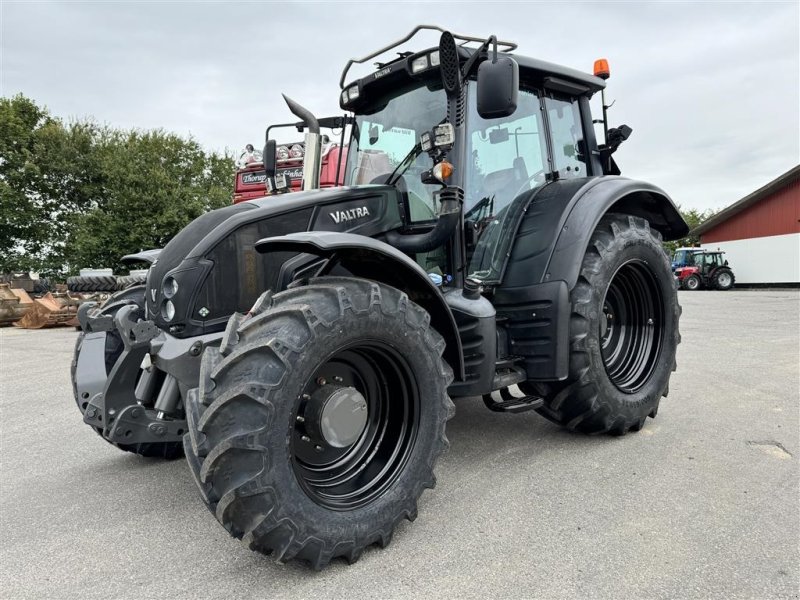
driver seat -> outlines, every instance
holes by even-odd
[[[518,157],[513,160],[512,168],[499,170],[486,175],[483,184],[486,195],[495,197],[495,214],[515,199],[511,194],[516,194],[519,189],[529,178],[525,162],[523,157]]]

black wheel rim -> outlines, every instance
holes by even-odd
[[[612,279],[603,302],[600,323],[601,352],[607,375],[613,384],[624,393],[633,394],[644,386],[652,374],[657,364],[664,335],[665,315],[662,291],[649,267],[642,261],[630,261],[619,267]]]
[[[343,348],[330,357],[317,371],[305,387],[295,414],[290,446],[293,468],[297,478],[307,495],[318,504],[336,510],[351,510],[370,503],[394,483],[405,467],[415,442],[419,419],[419,393],[413,372],[403,357],[390,347],[380,342],[368,342]],[[366,401],[368,414],[366,425],[357,440],[345,448],[330,447],[318,436],[314,436],[304,416],[312,395],[323,385],[355,388]]]

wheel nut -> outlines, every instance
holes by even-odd
[[[297,422],[302,423],[306,420],[305,419],[303,416],[298,415],[296,418]]]
[[[343,378],[339,376],[334,376],[333,378],[334,382],[340,383],[343,382]]]
[[[654,320],[651,318],[649,318],[647,322],[648,325],[652,325],[654,324]]]
[[[309,437],[307,436],[302,436],[301,439],[302,441],[307,443],[311,441]]]
[[[315,447],[315,451],[317,452],[321,452],[323,451],[323,447],[319,445],[316,445]]]
[[[327,381],[324,377],[319,377],[316,382],[317,384],[321,386],[326,385]]]

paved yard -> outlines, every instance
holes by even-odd
[[[641,432],[621,438],[587,438],[565,432],[534,414],[500,415],[487,411],[478,398],[460,402],[447,432],[453,447],[438,465],[438,487],[422,496],[418,521],[402,524],[387,550],[372,549],[353,567],[337,561],[319,574],[298,564],[278,565],[229,537],[202,505],[183,461],[165,463],[124,454],[107,444],[82,423],[72,399],[68,368],[76,333],[67,329],[47,331],[0,330],[0,598],[299,598],[412,597],[797,598],[800,587],[798,476],[800,295],[795,291],[726,292],[681,292],[683,340],[669,398]]]

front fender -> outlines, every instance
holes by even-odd
[[[333,259],[336,264],[355,276],[387,284],[405,292],[411,300],[424,308],[431,315],[431,324],[446,341],[444,358],[453,369],[457,379],[464,379],[463,355],[457,325],[441,291],[432,282],[425,271],[411,258],[385,242],[357,234],[320,231],[309,231],[262,239],[254,245],[260,253],[284,251],[309,254]]]
[[[162,249],[149,249],[132,254],[126,255],[121,258],[121,262],[124,264],[133,264],[141,262],[152,264],[156,261]]]

